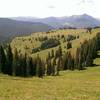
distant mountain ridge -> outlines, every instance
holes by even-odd
[[[26,35],[27,35],[33,32],[42,32],[47,31],[51,29],[52,29],[52,27],[43,23],[37,22],[30,22],[18,21],[7,18],[0,18],[0,42],[3,41],[5,41],[17,36]]]
[[[89,15],[85,14],[81,15],[73,15],[69,17],[66,16],[62,17],[50,17],[44,18],[28,17],[18,17],[4,18],[0,18],[0,42],[9,40],[10,39],[17,36],[27,35],[33,32],[39,32],[48,31],[52,29],[65,28],[71,27],[80,28],[93,27],[100,26],[100,19],[97,19]]]
[[[41,18],[23,17],[22,18],[18,17],[13,18],[11,19],[24,21],[33,22],[39,22],[47,24],[55,28],[64,27],[74,27],[78,28],[89,27],[93,27],[100,26],[100,20],[97,19],[89,15],[85,14],[81,15],[73,15],[69,17],[65,16],[66,17],[53,17]]]

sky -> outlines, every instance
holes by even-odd
[[[54,16],[55,17],[67,16],[76,15],[80,15],[85,13],[97,18],[100,18],[100,0],[0,0],[0,17],[10,17],[27,16],[37,17],[41,18]]]

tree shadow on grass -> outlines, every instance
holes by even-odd
[[[92,67],[96,67],[100,66],[100,64],[93,64]]]
[[[100,55],[97,55],[96,58],[100,58]]]

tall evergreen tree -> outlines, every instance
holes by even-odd
[[[64,68],[62,69],[67,70],[68,68],[68,52],[63,56],[63,60]]]
[[[0,47],[0,72],[1,72],[5,73],[6,61],[6,57],[5,52],[1,44]]]
[[[6,74],[12,75],[13,68],[12,64],[13,66],[13,55],[12,50],[10,45],[9,44],[6,51],[7,55],[7,61],[6,70]]]
[[[67,49],[68,49],[72,48],[72,44],[69,40],[67,43]]]
[[[62,65],[63,67],[62,62],[62,58],[60,56],[57,60],[57,71],[56,75],[59,75],[59,70],[60,72]]]
[[[54,56],[54,50],[52,48],[51,55],[52,59]]]
[[[53,58],[52,61],[52,74],[54,77],[55,73],[56,63],[56,58]]]
[[[44,74],[44,72],[42,62],[40,57],[39,56],[38,54],[37,57],[37,61],[36,72],[38,77],[43,78]]]
[[[30,72],[30,76],[35,76],[36,74],[36,59],[32,59],[30,56],[29,60]]]
[[[47,75],[51,75],[52,71],[52,68],[51,59],[47,59],[46,61],[47,65],[47,73],[46,71]]]
[[[13,70],[12,68],[13,73],[12,73],[15,77],[17,73],[17,69],[19,62],[18,63],[19,58],[18,53],[16,48],[15,47],[13,58]]]

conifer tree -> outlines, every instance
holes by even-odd
[[[74,58],[72,56],[70,51],[69,50],[67,57],[68,55],[67,66],[69,70],[74,70],[75,68],[74,62]]]
[[[54,50],[52,48],[51,55],[52,59],[54,56]]]
[[[68,49],[72,48],[72,44],[69,40],[67,43],[67,49]]]
[[[7,55],[7,61],[6,70],[6,74],[12,75],[13,68],[12,64],[13,66],[13,55],[12,50],[10,45],[9,44],[6,51]]]
[[[36,60],[31,58],[30,56],[29,60],[30,72],[29,70],[30,76],[35,76],[36,74]]]
[[[36,72],[38,77],[43,78],[44,72],[42,62],[40,57],[38,56],[40,55],[37,55],[37,59]]]
[[[5,73],[6,61],[6,57],[4,49],[1,44],[0,47],[0,72],[1,72]]]
[[[13,58],[13,70],[12,68],[13,73],[12,73],[15,77],[17,73],[17,69],[19,62],[18,63],[19,58],[18,53],[16,48],[15,47]]]
[[[54,57],[52,60],[52,75],[54,76],[55,75],[55,71],[56,63],[56,59]]]
[[[63,67],[62,62],[62,58],[60,56],[57,60],[57,71],[56,75],[59,75],[59,70],[60,72],[62,65]]]
[[[51,75],[52,71],[52,68],[51,59],[47,59],[46,61],[47,65],[47,73],[46,71],[47,75]]]
[[[64,68],[62,69],[67,70],[68,68],[68,52],[63,56],[63,60]]]

